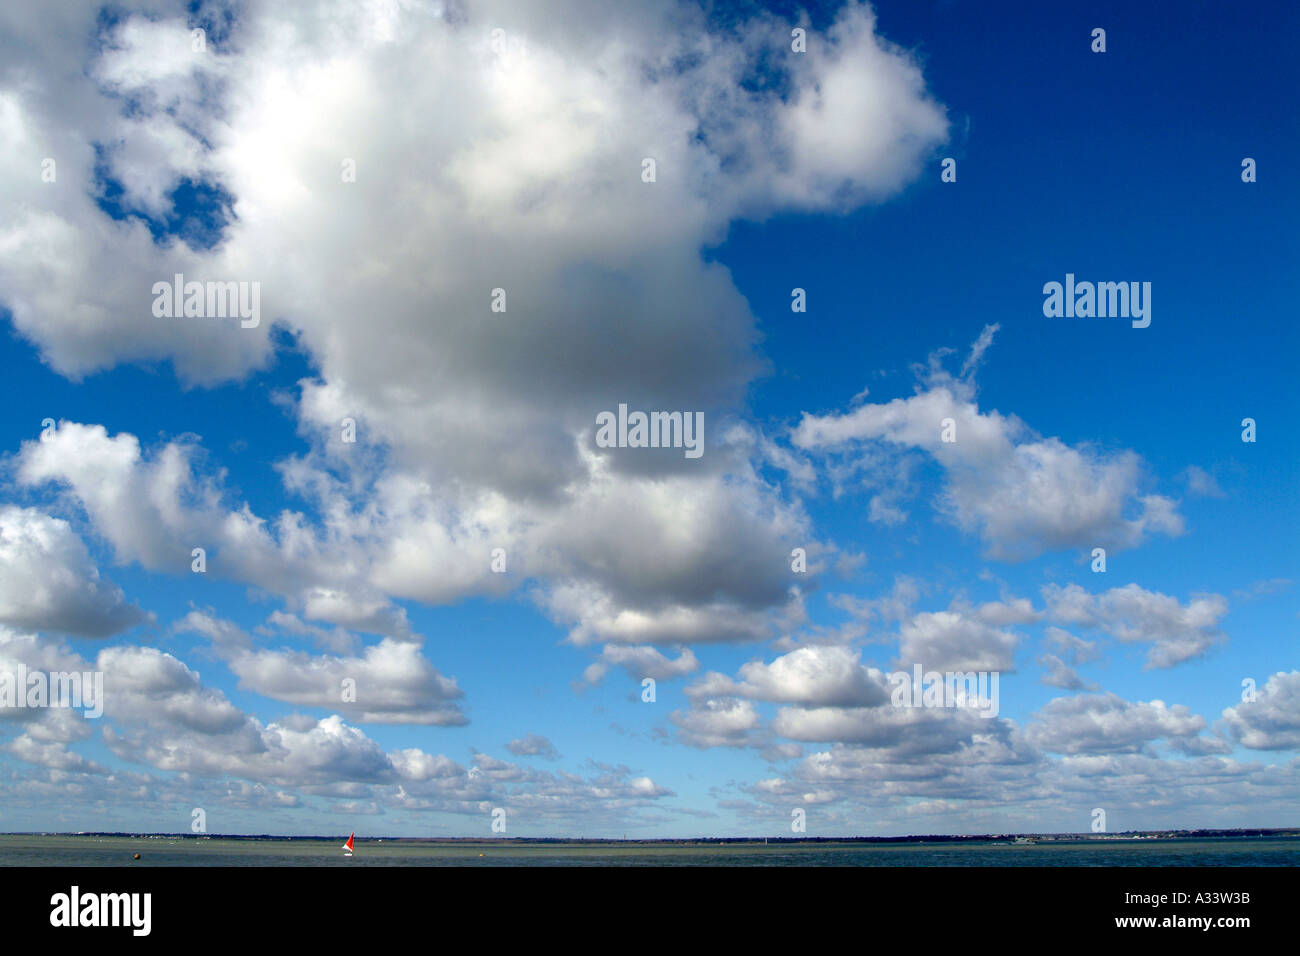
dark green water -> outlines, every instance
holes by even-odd
[[[92,866],[115,867],[168,866],[242,867],[287,866],[862,866],[893,867],[958,866],[992,867],[1007,866],[1300,866],[1300,838],[1238,838],[1054,842],[1023,846],[988,843],[954,845],[916,844],[699,845],[515,844],[502,840],[450,845],[391,841],[357,841],[355,857],[344,858],[339,840],[264,840],[0,835],[0,866]]]

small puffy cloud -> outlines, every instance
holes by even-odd
[[[417,782],[438,779],[460,778],[465,772],[464,768],[450,759],[442,755],[431,755],[414,747],[390,753],[390,760],[397,774],[404,780]]]
[[[823,645],[798,648],[767,663],[752,661],[739,668],[739,681],[712,672],[687,690],[687,695],[697,699],[718,696],[737,697],[752,700],[813,706],[854,707],[878,706],[890,698],[884,676],[878,669],[865,667],[860,661],[858,653],[841,646]]]
[[[153,618],[138,607],[127,602],[121,590],[101,577],[83,542],[67,522],[34,509],[5,506],[0,508],[0,623],[22,630],[46,631],[91,638],[109,637]]]
[[[225,661],[245,689],[294,704],[337,710],[360,723],[378,723],[459,726],[468,722],[457,701],[464,696],[454,679],[443,677],[423,655],[418,645],[386,638],[353,657],[315,655],[287,650],[247,650],[228,654]],[[355,698],[341,696],[345,681],[354,681]]]
[[[1224,639],[1218,623],[1228,610],[1227,600],[1218,594],[1196,595],[1185,605],[1173,597],[1131,584],[1094,595],[1074,583],[1063,588],[1057,585],[1044,586],[1043,591],[1052,619],[1060,622],[1103,631],[1125,643],[1150,643],[1146,664],[1147,668],[1167,668],[1201,656]]]
[[[685,744],[700,748],[749,746],[760,723],[758,711],[751,701],[732,698],[710,698],[697,701],[687,710],[673,712],[669,717],[678,727],[678,739]]]
[[[803,742],[835,742],[852,744],[878,751],[881,758],[902,759],[951,753],[968,746],[977,738],[1006,735],[1006,724],[999,719],[982,717],[974,707],[950,708],[884,707],[859,708],[818,707],[814,708],[782,707],[772,722],[772,731],[782,737]]]
[[[1275,673],[1258,692],[1254,701],[1244,702],[1223,711],[1221,725],[1233,739],[1246,747],[1257,750],[1279,750],[1300,749],[1300,671]]]
[[[147,569],[189,575],[194,547],[204,548],[208,573],[249,583],[299,600],[308,618],[335,622],[400,637],[410,636],[403,611],[394,608],[359,576],[345,547],[323,543],[305,526],[301,516],[285,512],[274,526],[253,514],[247,505],[229,508],[223,500],[227,494],[216,479],[199,476],[194,463],[200,452],[194,444],[175,440],[147,454],[136,437],[125,432],[111,437],[103,426],[63,421],[46,441],[25,442],[18,457],[18,481],[30,487],[53,485],[66,489],[84,508],[98,534],[110,543],[118,560],[138,562]]]
[[[619,644],[665,643],[670,644],[741,642],[757,641],[774,636],[775,621],[766,611],[749,611],[730,602],[712,602],[697,607],[681,604],[639,609],[622,606],[607,595],[586,587],[560,586],[545,602],[554,617],[578,621],[568,637],[571,642],[581,645],[602,641]]]
[[[1141,462],[1135,452],[1104,453],[1086,445],[1070,446],[1056,438],[1037,438],[1019,418],[978,410],[971,376],[991,341],[991,328],[986,328],[975,345],[959,379],[941,369],[942,352],[933,354],[915,395],[880,404],[864,403],[843,414],[805,415],[792,432],[792,444],[805,451],[871,461],[901,450],[925,452],[943,467],[947,481],[937,508],[965,530],[978,532],[990,557],[1002,560],[1024,560],[1048,551],[1100,545],[1113,549],[1133,547],[1151,533],[1182,534],[1183,521],[1170,498],[1143,493]],[[942,422],[953,420],[956,441],[942,441]]]
[[[1096,690],[1098,686],[1082,679],[1072,667],[1064,662],[1061,658],[1051,654],[1046,654],[1038,659],[1038,663],[1046,669],[1040,680],[1043,684],[1066,690]]]
[[[59,643],[32,633],[20,633],[0,624],[0,679],[18,696],[25,697],[28,689],[17,686],[18,676],[25,669],[28,674],[39,671],[47,675],[62,674],[79,674],[84,708],[93,709],[103,703],[103,699],[89,700],[86,689],[87,674],[95,669],[91,664]],[[0,707],[0,727],[12,724],[21,726],[22,732],[37,742],[69,743],[90,736],[92,723],[83,718],[83,710],[60,706],[40,707],[6,707]],[[93,674],[91,678],[90,693],[94,693]],[[60,703],[75,703],[60,699]]]
[[[1212,474],[1197,466],[1189,466],[1182,474],[1189,495],[1198,497],[1221,498],[1226,497],[1226,493],[1221,488]]]
[[[38,739],[35,735],[25,733],[0,746],[0,750],[28,763],[64,772],[95,774],[108,774],[107,768],[72,751],[62,742]]]
[[[1184,705],[1167,706],[1163,701],[1129,702],[1112,693],[1055,698],[1032,718],[1026,730],[1027,739],[1042,749],[1061,754],[1116,754],[1149,752],[1152,742],[1165,739],[1175,746],[1188,745],[1207,726],[1204,718],[1194,714]]]
[[[1234,590],[1233,596],[1240,601],[1248,601],[1262,597],[1266,597],[1284,593],[1290,589],[1294,583],[1291,579],[1283,578],[1272,578],[1255,581],[1249,588]]]
[[[917,579],[901,575],[895,578],[891,591],[887,595],[873,599],[863,599],[845,594],[831,595],[828,600],[831,604],[862,620],[878,619],[884,622],[899,622],[910,616],[912,609],[922,594],[922,585]]]
[[[267,617],[265,628],[275,628],[285,633],[311,638],[320,648],[338,653],[348,653],[357,651],[358,640],[355,635],[337,626],[331,630],[307,623],[295,615],[277,610]]]
[[[174,656],[155,648],[139,646],[107,647],[97,655],[96,668],[104,672],[105,712],[110,717],[128,722],[180,727],[197,734],[208,735],[245,733],[251,726],[249,718],[219,691],[202,685],[200,675]]]
[[[920,612],[902,626],[898,661],[907,668],[918,663],[927,671],[988,671],[1009,672],[1014,670],[1014,655],[1020,639],[1015,633],[993,627],[958,611]]]
[[[1038,622],[1042,617],[1042,613],[1036,610],[1028,598],[1011,598],[1003,601],[987,602],[975,609],[974,616],[983,623],[998,627],[1005,627],[1011,625],[1021,625]]]
[[[1082,639],[1059,627],[1052,625],[1044,629],[1044,642],[1073,666],[1086,663],[1097,658],[1099,654],[1096,643]]]
[[[657,681],[670,679],[691,673],[698,669],[698,661],[689,647],[683,648],[675,660],[665,655],[655,647],[607,644],[603,648],[599,659],[591,664],[584,672],[584,679],[590,683],[600,682],[611,667],[622,666],[629,676],[638,681],[650,678]]]
[[[511,753],[517,756],[540,756],[550,760],[557,760],[560,755],[554,745],[547,737],[537,734],[530,734],[524,737],[511,740],[506,746]]]
[[[468,723],[458,701],[464,696],[454,679],[444,677],[424,656],[418,644],[386,638],[355,656],[315,655],[288,649],[256,649],[242,632],[229,623],[198,612],[192,612],[176,626],[180,630],[192,630],[212,638],[214,651],[239,679],[241,688],[293,704],[335,710],[361,723],[414,724],[456,726]]]

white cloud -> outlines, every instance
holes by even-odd
[[[1146,665],[1150,668],[1167,668],[1201,656],[1224,639],[1218,624],[1229,608],[1226,599],[1217,594],[1195,595],[1185,606],[1173,597],[1132,584],[1095,595],[1072,583],[1064,588],[1057,585],[1044,586],[1043,592],[1052,618],[1063,623],[1101,630],[1126,643],[1150,643]]]
[[[998,719],[982,717],[975,708],[925,708],[881,706],[861,708],[818,707],[814,708],[782,707],[772,722],[772,730],[780,736],[799,741],[851,743],[877,751],[876,758],[887,760],[921,759],[929,756],[952,753],[971,746],[979,739],[1006,737],[1008,724]]]
[[[1110,824],[1154,829],[1224,826],[1226,807],[1255,807],[1270,815],[1287,813],[1299,779],[1295,764],[1276,766],[1239,762],[1211,755],[1175,760],[1140,753],[1067,755],[1058,759],[1047,758],[1015,734],[984,733],[948,750],[916,754],[841,742],[807,756],[786,775],[744,787],[744,792],[759,802],[751,817],[756,823],[809,791],[819,794],[818,823],[830,832],[851,832],[854,822],[869,813],[877,833],[897,835],[952,831],[956,824],[967,834],[1052,829],[1068,833],[1086,830],[1090,822],[1089,807],[1106,806]]]
[[[1045,668],[1045,672],[1040,679],[1043,684],[1067,690],[1098,690],[1097,685],[1083,680],[1074,669],[1057,656],[1046,654],[1039,658],[1038,663]]]
[[[949,611],[919,613],[902,626],[898,661],[906,670],[918,663],[927,671],[985,671],[1014,672],[1014,655],[1020,639],[1014,632],[992,627],[962,613]]]
[[[1198,737],[1207,722],[1183,705],[1168,706],[1162,701],[1128,702],[1114,694],[1096,694],[1054,699],[1034,716],[1027,730],[1028,739],[1045,750],[1065,754],[1113,754],[1146,752],[1153,741],[1167,738],[1172,744]]]
[[[602,647],[596,664],[667,679],[699,669],[692,645],[776,639],[786,655],[699,679],[672,720],[687,745],[751,747],[778,760],[803,754],[772,735],[833,746],[748,791],[753,799],[798,799],[916,820],[969,803],[1082,801],[1120,780],[1135,801],[1208,786],[1239,804],[1294,795],[1295,768],[1257,769],[1210,757],[1163,767],[1144,752],[1158,739],[1193,756],[1217,749],[1187,709],[1098,697],[1049,704],[1029,733],[972,714],[881,707],[880,675],[844,645],[864,637],[868,620],[900,621],[900,657],[940,668],[1010,670],[1019,637],[1002,629],[1042,617],[1025,598],[915,615],[919,586],[902,579],[878,602],[840,598],[850,624],[791,637],[807,617],[788,564],[792,546],[808,549],[811,573],[861,560],[815,538],[802,504],[763,476],[780,471],[801,494],[829,474],[838,491],[860,478],[873,522],[901,524],[918,461],[937,460],[947,481],[937,506],[1003,560],[1080,547],[1124,548],[1183,528],[1173,500],[1147,491],[1140,458],[1036,435],[1016,417],[978,408],[973,381],[998,328],[985,327],[955,377],[932,359],[915,396],[801,421],[791,448],[731,419],[763,368],[754,316],[726,269],[701,255],[738,218],[794,211],[842,212],[892,195],[914,178],[948,129],[914,58],[878,37],[870,9],[850,4],[804,56],[788,56],[788,25],[769,15],[712,31],[694,5],[560,3],[245,4],[229,38],[192,53],[186,3],[158,1],[149,16],[101,18],[97,7],[0,11],[0,302],[53,369],[72,378],[125,362],[169,361],[185,385],[235,380],[271,361],[271,323],[291,328],[314,369],[292,405],[309,452],[278,464],[286,489],[309,503],[310,512],[260,516],[232,494],[191,437],[150,446],[98,426],[63,423],[52,442],[25,445],[16,464],[29,490],[61,489],[59,508],[82,510],[119,561],[188,576],[192,547],[207,547],[210,573],[283,598],[268,623],[329,653],[264,648],[227,621],[200,627],[248,690],[332,714],[262,721],[242,711],[174,655],[147,647],[107,648],[94,663],[109,675],[104,738],[116,755],[174,775],[110,774],[72,749],[90,731],[64,714],[25,718],[6,750],[37,769],[24,781],[0,780],[0,798],[157,801],[206,793],[245,806],[295,806],[302,791],[351,814],[396,809],[474,813],[509,795],[512,815],[598,821],[651,806],[671,793],[636,768],[599,766],[589,775],[537,772],[479,753],[472,778],[452,758],[411,748],[388,752],[349,721],[460,723],[459,689],[425,659],[397,599],[441,603],[527,587],[577,645]],[[0,623],[79,634],[110,634],[140,620],[62,520],[9,508],[0,543]],[[1206,652],[1227,606],[1217,595],[1179,601],[1132,586],[1093,596],[1059,588],[1047,597],[1053,619],[1152,644],[1148,663],[1164,667]],[[159,219],[175,214],[169,195],[183,177],[221,187],[234,203],[220,243],[156,242],[141,221],[113,222],[95,203],[97,163],[122,187],[122,208]],[[621,403],[706,413],[705,458],[593,448],[593,414]],[[150,286],[178,271],[189,277],[260,280],[265,316],[260,328],[150,316]],[[1233,739],[1266,750],[1295,746],[1284,674],[1255,703],[1224,711]],[[1070,686],[1095,645],[1049,628],[1048,678]],[[64,649],[11,635],[0,656],[77,664]],[[532,734],[506,744],[512,753],[552,753],[551,742]],[[334,684],[356,675],[358,703],[333,702]],[[1188,492],[1214,494],[1213,477],[1190,468]],[[59,159],[57,185],[34,175],[46,154]],[[957,420],[958,444],[938,443],[941,418]],[[339,442],[342,418],[359,421],[359,443]],[[487,555],[504,547],[511,571],[493,575]],[[494,287],[509,291],[506,314],[487,310]],[[749,84],[760,58],[782,76]],[[657,160],[658,182],[640,182],[643,157]],[[504,27],[511,49],[498,55],[488,36]],[[357,182],[340,181],[342,159],[357,159]],[[783,704],[765,728],[757,703]],[[365,648],[350,630],[384,636]],[[1049,762],[1033,743],[1069,757]]]
[[[1221,488],[1213,475],[1204,469],[1197,466],[1187,466],[1182,475],[1187,487],[1188,494],[1193,496],[1215,498],[1221,498],[1226,497],[1226,493]]]
[[[862,665],[858,653],[839,646],[809,646],[796,649],[767,663],[752,661],[741,666],[738,682],[718,673],[710,673],[686,691],[693,698],[716,696],[742,697],[751,700],[818,706],[876,706],[888,701],[889,693],[884,676],[879,670]]]
[[[1224,710],[1221,722],[1230,736],[1244,746],[1258,750],[1281,750],[1300,749],[1300,671],[1274,673],[1258,692],[1256,699]]]
[[[1049,626],[1044,629],[1044,636],[1046,644],[1064,656],[1065,660],[1077,665],[1096,659],[1099,655],[1096,643],[1082,639],[1061,628],[1054,626]]]
[[[802,513],[756,476],[745,447],[720,451],[715,440],[761,366],[753,315],[726,271],[700,255],[735,218],[791,209],[841,211],[896,193],[948,129],[913,58],[878,37],[869,7],[846,6],[810,56],[786,56],[787,29],[769,15],[717,31],[690,5],[601,10],[577,1],[543,13],[523,4],[365,6],[321,2],[315,9],[249,5],[224,41],[192,54],[182,5],[99,24],[87,13],[60,25],[69,35],[102,36],[95,62],[68,71],[55,111],[28,88],[0,88],[16,165],[0,170],[0,222],[0,298],[54,367],[72,376],[121,362],[170,357],[183,380],[211,384],[265,364],[271,320],[291,325],[319,372],[302,386],[296,412],[317,453],[283,465],[287,485],[313,487],[327,526],[313,529],[298,514],[263,520],[245,506],[223,504],[220,482],[194,476],[191,446],[175,443],[148,457],[133,437],[68,425],[55,444],[25,452],[24,480],[67,484],[122,559],[182,573],[192,547],[209,547],[212,571],[281,593],[308,618],[403,637],[390,596],[440,602],[512,587],[487,569],[487,551],[504,546],[515,569],[585,589],[574,640],[638,644],[753,639],[771,632],[767,613],[786,604],[790,547],[814,547]],[[232,218],[211,250],[183,240],[156,246],[140,222],[113,223],[82,189],[52,189],[24,174],[51,141],[65,144],[61,184],[94,181],[94,143],[114,144],[100,158],[127,208],[164,216],[170,189],[185,177],[220,186],[232,199]],[[594,414],[619,403],[704,412],[710,449],[702,461],[592,447]],[[254,331],[206,320],[157,320],[148,311],[151,283],[174,275],[260,281],[267,320]],[[41,61],[30,24],[15,23],[12,66]],[[742,82],[761,61],[785,74],[785,89]],[[356,448],[338,442],[344,416],[360,423]],[[507,289],[508,313],[489,312],[490,290]],[[640,181],[642,157],[658,161],[657,182]],[[340,179],[343,158],[358,161],[356,183]],[[506,53],[491,48],[490,29],[506,29]],[[364,473],[382,449],[384,474]],[[347,493],[370,483],[375,502]],[[577,15],[583,31],[560,26]]]
[[[972,376],[992,337],[987,327],[964,364],[962,378],[951,377],[939,364],[944,352],[934,353],[913,398],[897,398],[882,404],[865,403],[844,414],[805,415],[791,434],[795,446],[806,451],[849,456],[855,468],[901,449],[924,451],[943,467],[948,482],[936,506],[965,530],[978,532],[991,558],[1020,561],[1047,551],[1098,546],[1114,550],[1134,546],[1150,533],[1182,534],[1184,524],[1171,499],[1141,492],[1142,463],[1134,452],[1107,454],[1085,445],[1072,447],[1056,438],[1037,438],[1019,418],[978,410]],[[943,420],[953,419],[956,441],[942,441]]]
[[[228,655],[227,663],[240,680],[240,687],[293,704],[336,709],[362,723],[458,725],[468,722],[456,701],[463,695],[453,679],[444,678],[422,655],[418,646],[385,638],[379,644],[366,648],[360,657],[328,657],[289,651],[243,651]],[[355,681],[355,701],[340,701],[343,680]]]
[[[629,676],[639,682],[647,678],[658,681],[670,679],[694,672],[699,666],[698,660],[689,647],[682,649],[676,660],[668,657],[654,647],[607,644],[602,649],[600,657],[584,671],[584,680],[593,683],[600,681],[612,666],[622,666]]]
[[[121,590],[101,577],[84,544],[67,522],[33,509],[4,506],[0,508],[0,623],[21,630],[47,631],[84,637],[105,638],[152,619],[152,615],[127,602]]]
[[[688,710],[672,712],[670,718],[678,727],[678,739],[687,745],[701,748],[720,747],[742,747],[750,744],[760,724],[760,718],[756,707],[751,701],[732,698],[711,698],[695,701]]]
[[[525,737],[512,740],[506,745],[508,750],[517,756],[542,756],[549,760],[556,760],[560,756],[553,743],[543,735],[535,734],[530,734]]]
[[[975,609],[975,616],[982,622],[997,627],[1035,623],[1041,619],[1042,613],[1034,609],[1031,600],[1024,598],[1013,598],[1003,601],[986,602]]]
[[[415,724],[453,726],[468,723],[459,702],[463,695],[455,680],[444,677],[423,655],[418,643],[385,638],[354,656],[314,655],[286,648],[274,650],[254,647],[252,638],[231,623],[194,610],[174,626],[175,631],[200,633],[213,641],[213,650],[239,679],[241,688],[289,703],[337,711],[360,723]]]

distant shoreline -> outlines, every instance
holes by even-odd
[[[872,836],[800,837],[768,836],[622,839],[618,838],[497,836],[493,837],[439,837],[384,835],[356,837],[358,843],[385,842],[434,845],[479,844],[547,845],[690,846],[782,845],[786,846],[840,844],[942,844],[1004,842],[1019,838],[1045,843],[1058,842],[1107,842],[1131,840],[1174,840],[1240,838],[1300,838],[1300,828],[1251,828],[1247,829],[1216,829],[1125,831],[1113,833],[1039,833],[1035,832],[959,835],[932,834],[885,837]],[[210,840],[302,842],[343,839],[337,834],[298,835],[143,832],[138,831],[6,831],[0,836],[85,837],[105,838]]]

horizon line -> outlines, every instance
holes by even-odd
[[[361,841],[398,840],[429,842],[471,842],[475,843],[534,842],[665,844],[692,842],[725,842],[734,843],[779,841],[783,843],[842,842],[895,842],[937,840],[982,840],[1015,837],[1066,837],[1098,840],[1126,836],[1263,835],[1300,836],[1300,826],[1289,827],[1171,828],[1094,833],[1087,831],[1015,831],[965,834],[928,833],[899,836],[712,836],[639,838],[567,836],[417,836],[389,835],[353,836]],[[187,832],[103,831],[0,831],[0,836],[177,837],[195,839],[331,840],[344,838],[342,834],[202,833]]]

